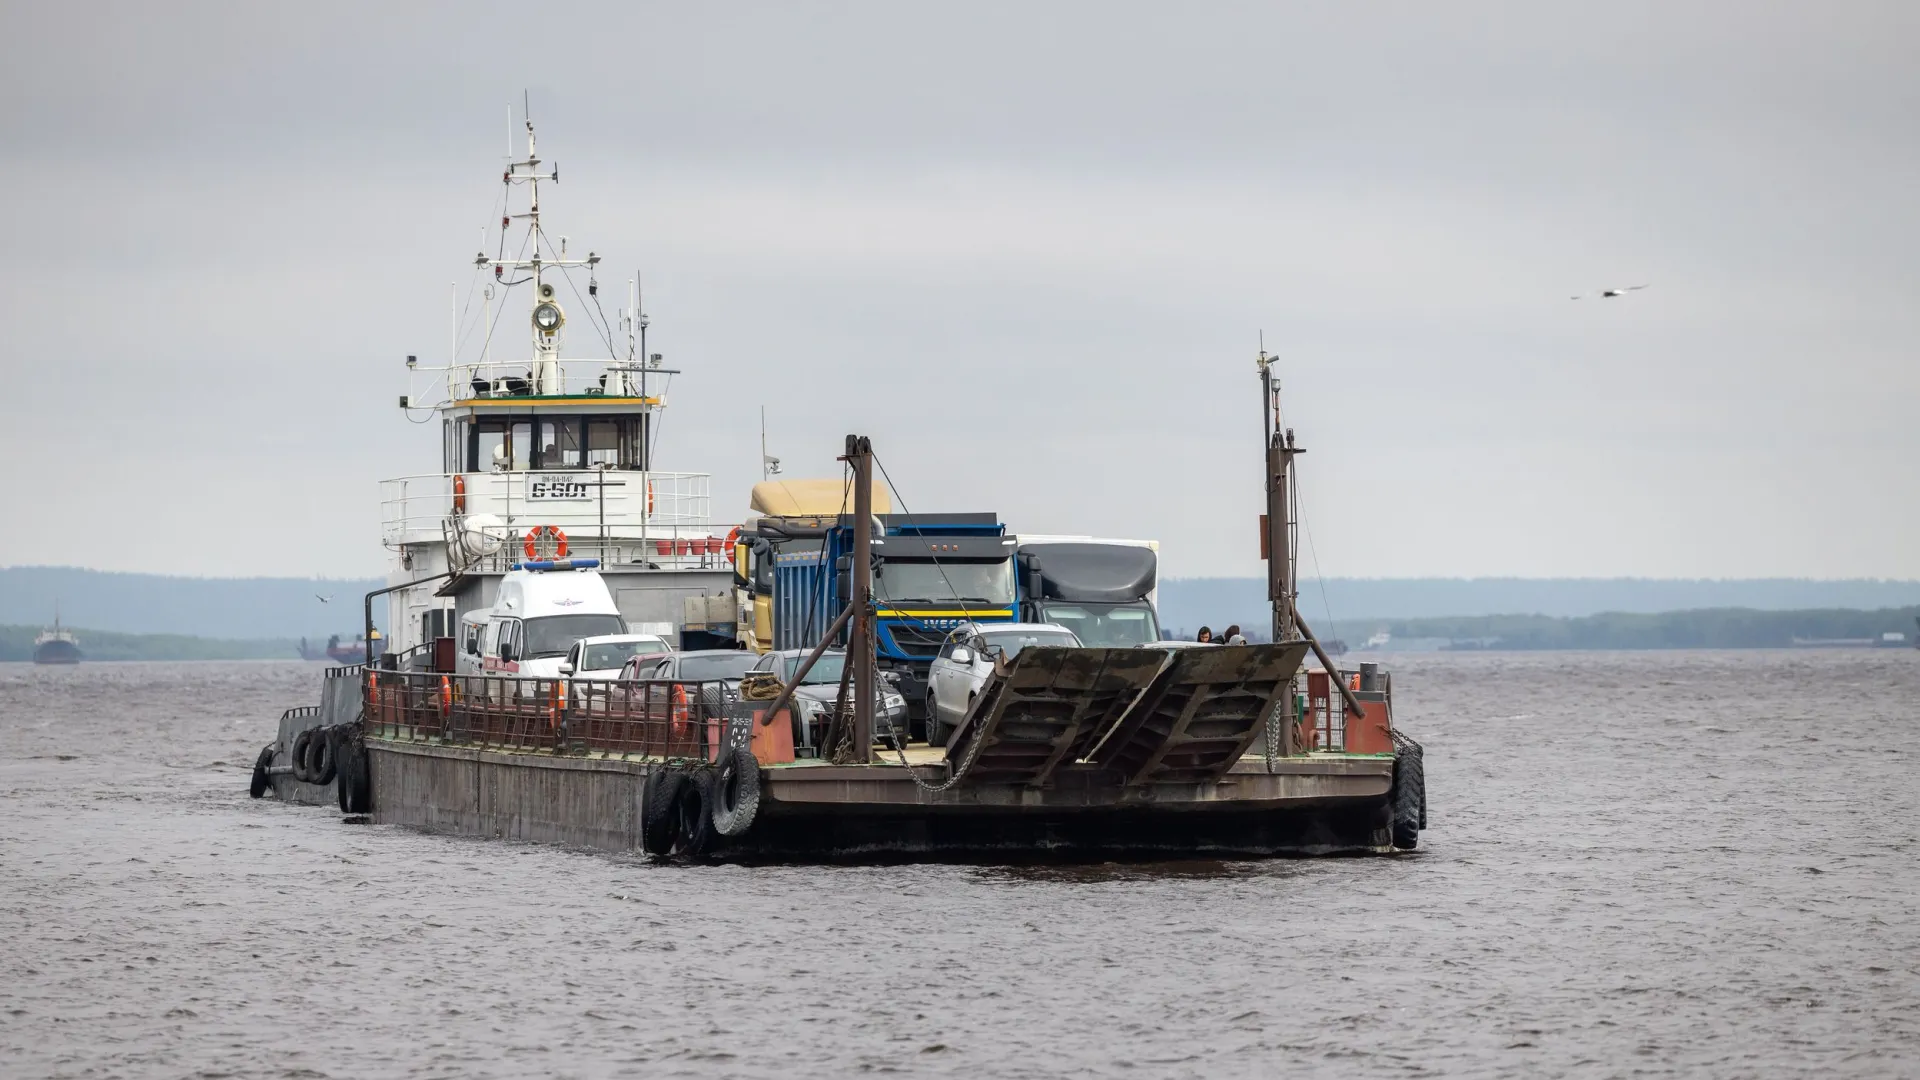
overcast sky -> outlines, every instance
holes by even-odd
[[[714,473],[716,519],[738,519],[757,473],[760,405],[789,475],[830,474],[844,432],[868,433],[914,509],[998,510],[1016,530],[1159,538],[1170,576],[1258,574],[1258,334],[1281,358],[1316,563],[1325,575],[1919,576],[1920,74],[1920,4],[906,4],[866,5],[10,5],[0,47],[4,353],[10,495],[0,561],[211,575],[380,573],[378,480],[438,470],[435,430],[403,420],[404,355],[446,356],[449,281],[463,288],[498,191],[508,105],[529,90],[543,154],[563,169],[542,205],[547,228],[606,256],[608,283],[644,270],[657,350],[678,368],[659,466]],[[1571,293],[1645,281],[1653,287],[1622,300],[1568,300]]]

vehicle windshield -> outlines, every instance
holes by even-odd
[[[689,681],[726,680],[738,680],[755,665],[760,657],[748,649],[736,652],[683,656],[678,665],[678,679]]]
[[[1151,611],[1143,606],[1128,606],[1048,603],[1043,608],[1045,620],[1071,629],[1084,645],[1091,647],[1128,647],[1158,640],[1159,632]]]
[[[643,640],[598,643],[587,646],[578,669],[584,671],[620,668],[630,656],[663,654],[669,650],[662,640]]]
[[[844,668],[845,655],[829,653],[822,656],[807,673],[801,685],[837,684],[841,679]],[[804,657],[795,656],[788,659],[785,668],[786,679],[790,682]]]
[[[1011,559],[990,562],[974,561],[886,561],[874,579],[873,587],[876,600],[891,603],[921,602],[944,603],[964,602],[988,607],[1012,605],[1014,598],[1014,584]]]
[[[1015,656],[1024,648],[1030,645],[1064,647],[1075,647],[1080,644],[1071,633],[1050,630],[1042,631],[990,631],[981,636],[987,646],[1003,651],[1005,656],[1010,659]]]
[[[609,635],[626,633],[627,629],[620,616],[608,614],[579,614],[532,618],[524,621],[525,647],[522,658],[529,659],[565,656],[576,642],[585,637]]]

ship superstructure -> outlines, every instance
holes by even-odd
[[[50,665],[78,664],[83,657],[77,637],[70,631],[61,626],[57,608],[53,626],[36,636],[33,645],[32,659],[35,664]]]
[[[526,156],[511,158],[502,174],[502,211],[487,233],[495,252],[479,251],[464,314],[456,311],[447,365],[428,368],[409,356],[409,372],[432,378],[430,403],[401,398],[411,420],[425,410],[441,424],[440,470],[386,480],[382,490],[383,542],[390,554],[388,585],[403,586],[388,594],[389,652],[401,653],[455,633],[465,612],[492,606],[500,577],[520,563],[596,560],[625,618],[635,630],[677,635],[689,597],[726,596],[734,584],[725,527],[710,522],[710,475],[654,468],[657,423],[674,370],[646,350],[647,325],[635,275],[615,329],[601,308],[598,252],[575,255],[567,237],[548,234],[542,224],[541,187],[558,183],[558,167],[538,156],[533,122],[525,119]]]

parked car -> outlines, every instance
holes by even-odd
[[[658,657],[672,651],[671,646],[659,636],[647,634],[621,634],[588,637],[574,643],[559,668],[560,675],[579,681],[611,681],[620,677],[622,669],[630,658]]]
[[[973,700],[999,657],[1011,658],[1029,645],[1081,647],[1080,639],[1066,627],[1049,623],[966,623],[952,631],[931,664],[928,677],[928,742],[942,747],[969,710]]]
[[[618,675],[619,681],[664,680],[725,683],[730,689],[737,689],[741,677],[755,665],[759,658],[757,654],[744,650],[697,650],[632,656],[625,661]]]
[[[825,733],[828,720],[839,695],[839,687],[845,667],[846,653],[831,649],[820,657],[794,692],[794,713],[798,721],[796,728],[796,746],[817,749]],[[898,739],[908,730],[908,711],[905,698],[895,683],[884,677],[894,672],[884,672],[876,684],[875,727],[877,735],[892,731]],[[753,670],[775,673],[783,683],[791,681],[801,662],[812,651],[807,649],[774,650],[761,656]]]

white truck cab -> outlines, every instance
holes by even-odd
[[[492,609],[468,613],[462,620],[457,667],[461,672],[555,679],[574,644],[583,638],[627,633],[627,627],[600,575],[592,570],[512,570],[503,576]]]

